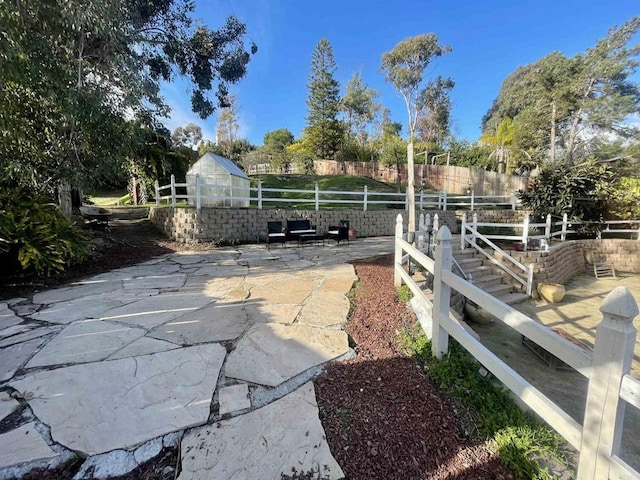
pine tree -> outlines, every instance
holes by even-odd
[[[340,109],[339,83],[333,76],[336,69],[332,48],[328,40],[323,37],[316,46],[312,54],[311,74],[309,78],[307,103],[308,107],[307,125],[304,134],[312,148],[315,155],[322,159],[332,158],[339,149],[340,143],[343,137],[344,127],[337,117]]]

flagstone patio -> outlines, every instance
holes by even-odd
[[[71,451],[88,458],[76,478],[83,478],[89,467],[102,478],[122,474],[158,453],[167,442],[177,443],[172,432],[182,435],[182,478],[229,478],[233,471],[242,478],[280,478],[281,474],[320,472],[324,478],[342,478],[342,471],[330,454],[318,416],[312,380],[325,363],[349,356],[348,336],[341,330],[349,310],[348,292],[356,278],[349,261],[393,252],[393,237],[364,239],[337,247],[267,248],[259,244],[164,256],[142,264],[97,275],[61,288],[39,292],[31,297],[0,303],[0,478],[10,478],[35,466],[52,465],[69,458]]]

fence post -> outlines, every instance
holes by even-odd
[[[626,403],[619,398],[620,385],[624,375],[629,374],[634,353],[636,330],[633,325],[633,320],[639,313],[638,306],[633,296],[626,287],[616,287],[605,299],[600,307],[604,319],[597,327],[592,360],[592,369],[588,389],[580,454],[577,475],[578,480],[609,478],[609,470],[610,456],[618,454],[619,450]]]
[[[424,213],[420,213],[419,218],[418,229],[417,244],[417,248],[421,251],[424,247],[425,225],[425,217]]]
[[[452,263],[452,249],[451,244],[452,236],[447,226],[444,226],[437,234],[437,242],[435,250],[435,259],[433,291],[432,324],[432,356],[442,360],[442,356],[447,353],[449,336],[445,329],[440,326],[441,320],[444,317],[448,318],[450,307],[450,286],[442,281],[442,274],[444,270],[450,271]]]
[[[516,193],[517,192],[513,191],[511,197],[512,210],[516,210]]]
[[[172,208],[176,208],[176,190],[175,181],[175,177],[172,173],[171,178],[171,196]]]
[[[196,174],[195,180],[196,198],[196,207],[197,211],[201,211],[201,188],[200,190],[201,185],[201,181],[200,174]]]
[[[419,202],[420,210],[423,210],[424,208],[424,193],[422,190],[419,194]]]
[[[155,194],[156,206],[160,206],[160,189],[159,182],[156,178],[155,183]]]
[[[474,213],[473,216],[473,225],[472,240],[475,245],[477,241],[477,234],[476,236],[477,230],[477,213]]]
[[[471,211],[474,211],[475,203],[475,192],[473,188],[471,191]]]
[[[524,245],[525,252],[527,250],[528,236],[530,220],[529,212],[525,216],[523,225],[522,242]]]
[[[394,284],[395,288],[400,288],[402,284],[402,280],[399,273],[398,274],[398,269],[402,268],[402,247],[399,242],[399,240],[402,240],[403,230],[403,222],[402,215],[398,214],[396,218],[395,233],[395,244],[394,267]]]
[[[364,185],[363,205],[363,211],[367,211],[368,194],[368,190],[367,185]]]
[[[464,250],[466,245],[465,244],[465,239],[466,227],[467,219],[466,212],[462,214],[461,227],[461,237],[460,235],[461,241],[460,246],[461,250]]]
[[[429,213],[427,213],[425,219],[425,233],[428,234],[427,237],[427,242],[426,246],[427,250],[427,254],[430,255],[431,249],[430,250],[431,244],[431,238],[432,234],[431,225],[431,217]]]
[[[258,183],[258,208],[260,211],[263,207],[263,202],[262,187],[262,183],[260,180]]]
[[[546,218],[545,232],[545,236],[546,240],[550,246],[551,238],[551,214],[548,214]]]
[[[429,249],[433,252],[435,250],[436,238],[437,233],[439,229],[439,216],[436,212],[436,214],[434,214],[432,231],[431,240],[433,249]]]
[[[446,211],[447,209],[447,193],[446,189],[443,193],[443,210]]]
[[[315,182],[315,211],[319,211],[319,186],[317,182]]]
[[[409,196],[408,191],[405,191],[405,210],[408,211],[409,209]]]
[[[534,274],[534,268],[535,268],[533,263],[530,263],[528,267],[527,275],[527,279],[526,292],[529,297],[531,297],[533,292]]]
[[[568,217],[566,213],[563,215],[562,226],[561,237],[561,241],[565,241],[566,239],[567,231],[567,227]]]

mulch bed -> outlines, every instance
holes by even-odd
[[[349,480],[394,479],[513,479],[514,475],[493,452],[477,439],[465,437],[461,432],[453,402],[446,398],[429,382],[415,362],[398,348],[396,339],[404,326],[412,325],[415,320],[405,304],[398,301],[393,284],[393,269],[391,256],[354,263],[359,280],[354,297],[355,307],[346,332],[357,342],[357,356],[354,360],[331,365],[315,383],[322,421],[331,450]]]

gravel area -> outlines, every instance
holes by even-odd
[[[477,439],[465,437],[458,422],[454,403],[442,395],[423,374],[420,368],[397,347],[396,340],[404,325],[411,325],[415,320],[406,305],[397,300],[393,283],[392,257],[385,257],[354,263],[359,280],[353,298],[355,305],[347,331],[356,343],[357,357],[352,361],[331,365],[315,383],[322,420],[331,450],[349,480],[368,479],[511,479],[515,476],[487,446]]]

